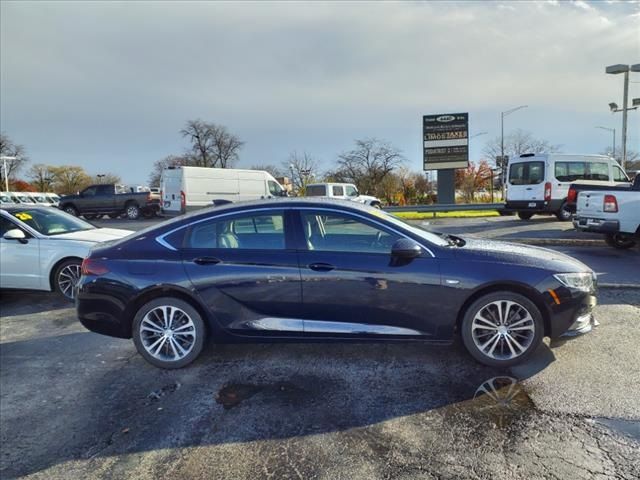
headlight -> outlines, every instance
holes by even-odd
[[[589,292],[593,290],[594,284],[594,275],[590,272],[582,272],[580,273],[573,273],[555,274],[554,277],[561,283],[565,286],[571,288],[582,291]]]

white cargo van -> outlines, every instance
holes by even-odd
[[[614,185],[630,181],[622,169],[614,159],[601,155],[541,154],[524,154],[510,161],[509,167],[505,209],[515,210],[520,218],[526,220],[539,213],[555,214],[559,220],[566,221],[570,220],[572,215],[567,206],[567,196],[569,188],[572,183],[596,185]]]
[[[286,192],[280,184],[266,171],[179,166],[167,168],[163,172],[161,182],[161,210],[164,215],[177,215],[196,209],[212,206],[214,201],[229,202],[286,196]]]

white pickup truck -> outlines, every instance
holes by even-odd
[[[630,187],[615,187],[604,190],[596,190],[592,191],[586,190],[579,192],[577,200],[576,213],[573,222],[576,229],[584,231],[603,233],[608,244],[616,248],[624,249],[633,247],[640,239],[640,175],[636,175],[634,182]]]
[[[305,196],[308,197],[324,196],[334,198],[346,199],[372,206],[377,208],[381,208],[381,201],[376,197],[364,195],[360,195],[355,185],[346,183],[319,183],[317,184],[308,184],[305,189]]]

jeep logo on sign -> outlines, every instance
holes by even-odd
[[[443,115],[445,116],[440,116],[435,119],[439,122],[450,122],[456,119],[455,118],[455,117],[451,115]]]

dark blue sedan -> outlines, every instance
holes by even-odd
[[[234,340],[339,340],[398,340],[448,344],[459,334],[470,354],[480,362],[494,366],[511,366],[528,358],[545,337],[589,331],[593,321],[591,312],[596,303],[596,278],[590,268],[570,257],[547,249],[436,234],[417,228],[379,210],[350,202],[306,199],[281,199],[221,206],[179,217],[117,241],[95,247],[82,266],[82,276],[77,287],[76,305],[80,322],[90,330],[115,337],[132,338],[140,354],[153,364],[163,368],[179,368],[192,362],[201,352],[208,336],[217,341]]]

